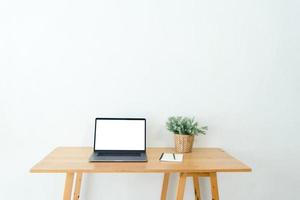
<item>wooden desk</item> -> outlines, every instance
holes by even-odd
[[[221,149],[215,148],[194,148],[192,153],[184,154],[184,158],[183,162],[179,163],[160,162],[159,158],[162,152],[173,152],[175,148],[147,148],[147,152],[148,162],[140,163],[90,163],[88,160],[93,151],[91,147],[58,147],[34,166],[31,170],[32,173],[66,173],[65,187],[63,200],[71,200],[73,188],[73,180],[76,174],[76,179],[73,198],[75,200],[79,200],[82,175],[84,173],[164,173],[164,178],[162,186],[161,200],[165,200],[166,198],[170,172],[171,173],[179,173],[180,176],[177,189],[177,200],[182,200],[184,195],[184,189],[187,176],[192,176],[194,182],[195,198],[201,200],[198,177],[203,176],[209,176],[211,181],[212,196],[213,200],[219,200],[217,180],[216,172],[248,172],[252,170],[249,167],[232,157]]]

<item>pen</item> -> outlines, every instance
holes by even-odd
[[[160,160],[161,160],[164,154],[165,153],[162,153],[159,159]]]
[[[174,160],[176,160],[175,157],[174,152],[173,155]]]

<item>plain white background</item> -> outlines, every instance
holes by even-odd
[[[198,147],[221,147],[253,168],[253,173],[226,173],[218,175],[221,200],[265,200],[298,199],[300,183],[300,138],[299,134],[300,114],[300,55],[299,0],[206,0],[202,1],[172,0],[108,0],[92,1],[64,0],[43,1],[35,0],[0,0],[0,147],[1,169],[0,192],[1,199],[17,199],[44,200],[62,199],[64,176],[51,174],[30,174],[29,170],[35,163],[57,146],[92,146],[93,141],[94,117],[102,116],[117,117],[146,117],[148,121],[148,146],[173,146],[173,136],[164,128],[167,117],[175,115],[194,116],[203,125],[208,125],[209,131],[206,136],[199,136],[194,145]],[[82,199],[93,200],[99,199],[148,200],[159,199],[162,174],[99,174],[83,176]],[[193,199],[192,180],[187,180],[185,200]],[[201,180],[203,196],[209,200],[209,185],[206,179]],[[169,198],[173,200],[177,177],[173,175],[170,183]]]
[[[145,150],[145,128],[146,124],[145,120],[118,120],[98,119],[96,123],[96,134],[95,149],[98,150]]]

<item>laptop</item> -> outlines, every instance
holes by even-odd
[[[146,118],[95,118],[94,145],[94,151],[90,158],[90,162],[147,162],[146,149]]]

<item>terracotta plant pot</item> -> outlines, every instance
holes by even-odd
[[[192,152],[192,150],[194,139],[194,135],[184,135],[174,134],[175,146],[175,151],[179,153],[188,153]]]

